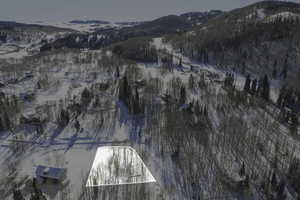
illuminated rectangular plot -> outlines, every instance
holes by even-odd
[[[111,146],[107,147],[98,147],[96,154],[86,185],[87,187],[106,186],[118,185],[131,184],[136,184],[156,182],[156,181],[149,170],[144,163],[138,154],[134,149],[130,147],[118,146]]]

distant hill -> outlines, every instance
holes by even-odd
[[[47,50],[60,48],[64,47],[73,48],[86,48],[97,49],[111,44],[117,42],[125,41],[131,38],[140,37],[155,37],[162,36],[166,34],[176,33],[188,31],[192,28],[192,23],[183,17],[178,16],[174,15],[168,15],[148,22],[138,23],[134,26],[121,28],[117,27],[109,29],[96,31],[92,33],[87,34],[83,34],[75,33],[65,38],[60,39],[55,42],[51,44],[47,44],[41,48],[42,51]]]
[[[147,34],[165,34],[182,31],[186,31],[192,27],[192,23],[185,18],[180,16],[174,15],[169,15],[147,22],[143,23],[132,28],[128,31],[139,32],[143,32]]]
[[[281,13],[289,12],[298,15],[300,14],[300,8],[298,3],[291,2],[285,1],[260,1],[262,2],[255,3],[245,7],[232,10],[232,11],[224,13],[224,14],[217,17],[212,20],[211,23],[216,22],[235,23],[243,21],[254,22],[263,22],[270,17]]]
[[[177,34],[167,37],[169,42],[171,42],[175,48],[182,52],[187,56],[202,62],[229,68],[245,73],[256,73],[256,74],[277,72],[275,77],[283,77],[287,68],[291,75],[299,69],[299,65],[295,62],[300,54],[298,46],[300,43],[300,4],[292,2],[274,1],[262,1],[245,7],[236,9],[219,15],[210,19],[204,24],[194,27],[193,30],[179,35]]]
[[[0,45],[1,49],[0,51],[2,56],[6,58],[11,57],[15,58],[16,57],[22,57],[26,56],[30,54],[31,55],[39,52],[40,47],[49,42],[50,43],[57,40],[59,38],[65,37],[65,35],[74,32],[73,30],[64,28],[60,28],[52,26],[46,26],[33,24],[29,24],[7,21],[0,21]]]
[[[182,14],[179,16],[183,17],[189,21],[194,25],[198,25],[207,23],[207,21],[224,13],[223,11],[217,10],[210,10],[212,11],[204,12],[190,12]]]
[[[73,20],[68,23],[79,24],[110,24],[110,23],[109,21],[97,20]]]
[[[12,21],[0,21],[0,31],[4,31],[20,29],[20,28],[25,30],[38,30],[48,32],[59,31],[57,30],[64,31],[71,31],[70,29],[64,28],[60,28],[53,26],[49,26],[34,24],[21,23]]]

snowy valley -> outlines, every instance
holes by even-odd
[[[104,29],[90,30],[91,23],[86,21],[58,24],[19,25],[14,24],[12,29],[0,26],[0,36],[4,34],[0,48],[0,199],[7,200],[175,200],[209,200],[213,199],[232,200],[298,200],[300,195],[300,129],[299,125],[300,109],[299,66],[300,56],[298,31],[300,6],[282,2],[264,2],[228,12],[214,11],[206,13],[190,13],[180,16],[168,16],[150,22],[136,23],[109,24],[102,22]],[[219,31],[220,23],[225,29]],[[288,29],[278,31],[282,26]]]

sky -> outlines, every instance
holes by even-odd
[[[219,9],[227,11],[236,8],[244,6],[251,3],[257,2],[257,0],[0,0],[1,5],[0,8],[0,20],[23,21],[48,21],[52,22],[59,21],[67,21],[77,19],[92,19],[114,21],[136,21],[149,20],[170,14],[179,14],[192,11],[204,11],[214,9]],[[300,0],[293,1],[300,3]]]

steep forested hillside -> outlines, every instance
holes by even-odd
[[[300,30],[299,25],[300,19],[298,16],[300,8],[300,4],[285,2],[265,1],[246,7],[228,12],[211,20],[206,24],[187,33],[181,34],[177,34],[167,38],[179,51],[192,58],[201,62],[213,64],[222,67],[229,67],[243,73],[256,73],[254,74],[264,73],[273,74],[277,78],[285,78],[299,71],[299,52]]]

